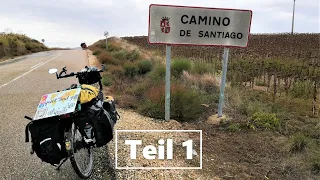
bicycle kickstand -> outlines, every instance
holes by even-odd
[[[56,170],[60,170],[60,168],[62,165],[63,164],[67,161],[68,157],[66,157],[59,165],[56,169]]]

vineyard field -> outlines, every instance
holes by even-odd
[[[320,56],[320,33],[314,33],[310,34],[264,34],[250,35],[248,46],[247,48],[232,48],[230,52],[230,56],[236,59],[241,58],[273,58],[296,59],[310,59],[319,60]],[[197,58],[209,61],[214,60],[212,59],[220,58],[223,51],[223,47],[213,46],[172,46],[172,57],[180,57]],[[146,36],[137,36],[133,37],[121,37],[131,43],[143,48],[147,50],[154,50],[165,54],[165,45],[159,44],[149,44]]]
[[[274,102],[279,94],[292,95],[293,98],[308,98],[312,99],[313,109],[313,114],[316,115],[319,111],[318,106],[320,79],[320,33],[314,33],[312,34],[254,34],[250,36],[249,42],[247,48],[230,48],[230,52],[227,77],[229,82],[236,86],[252,86],[259,84],[267,88],[267,92],[273,95]],[[195,61],[213,64],[218,73],[221,69],[223,47],[211,46],[172,46],[172,58],[186,58]],[[165,45],[153,44],[149,44],[146,36],[139,36],[135,37],[121,37],[130,43],[147,50],[153,51],[160,55],[165,56]]]

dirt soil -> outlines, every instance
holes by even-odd
[[[279,179],[283,180],[308,179],[320,179],[319,177],[312,176],[304,166],[296,163],[294,159],[300,157],[288,154],[286,137],[270,132],[235,132],[233,133],[220,130],[218,125],[210,124],[206,122],[192,123],[180,123],[174,120],[168,122],[164,122],[143,116],[131,110],[124,109],[117,107],[118,111],[121,117],[115,126],[115,130],[202,130],[202,169],[189,170],[179,170],[175,169],[165,170],[140,170],[132,169],[128,170],[114,169],[111,171],[104,170],[106,175],[112,173],[116,179],[201,179],[209,180],[228,179]],[[199,165],[200,154],[199,147],[199,139],[197,135],[191,133],[178,135],[173,133],[164,134],[159,132],[151,133],[127,133],[121,134],[120,131],[118,135],[117,148],[118,166],[141,166],[146,167],[151,166],[181,166],[194,167]],[[169,137],[173,137],[174,140],[178,139],[180,143],[188,139],[193,139],[195,144],[193,153],[195,159],[191,161],[185,159],[185,147],[178,148],[178,143],[174,143],[173,147],[178,149],[174,153],[173,161],[159,160],[152,161],[141,158],[142,149],[138,146],[137,160],[130,160],[129,155],[128,146],[123,143],[123,139],[134,139],[138,138],[143,140],[143,145],[157,145],[159,139]],[[108,144],[108,150],[111,164],[115,164],[115,138]],[[96,65],[100,68],[100,64],[90,50],[87,50],[90,65]],[[104,95],[111,95],[107,88]]]

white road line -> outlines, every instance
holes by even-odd
[[[39,65],[44,63],[45,62],[41,62],[31,67],[30,69],[32,69]]]
[[[11,83],[20,78],[28,74],[38,68],[52,60],[62,55],[63,54],[60,54],[46,61],[40,65],[34,68],[23,74],[8,82],[0,86],[0,89]]]

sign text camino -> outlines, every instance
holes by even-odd
[[[247,47],[249,36],[252,17],[252,10],[223,9],[195,7],[182,6],[160,5],[151,4],[149,8],[149,32],[148,39],[150,44],[166,44],[189,45],[209,45],[237,47]]]

